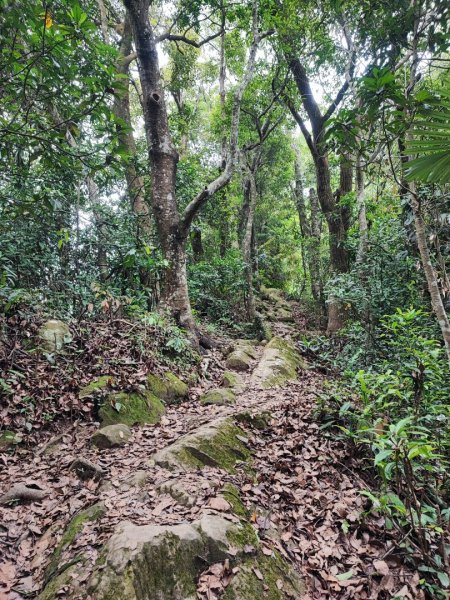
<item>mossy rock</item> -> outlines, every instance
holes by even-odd
[[[222,405],[233,404],[236,402],[236,396],[232,390],[225,388],[219,388],[217,389],[210,390],[201,396],[200,401],[201,404],[209,405],[210,404]]]
[[[204,466],[211,466],[223,469],[230,472],[234,472],[234,467],[238,461],[250,462],[251,454],[247,447],[237,436],[244,437],[245,433],[229,418],[221,418],[201,427],[195,432],[183,436],[166,448],[153,455],[151,462],[168,469],[187,468],[200,468]]]
[[[224,371],[222,378],[222,386],[229,389],[238,390],[242,389],[243,385],[242,378],[238,373],[231,371]]]
[[[150,392],[139,393],[135,392],[130,393],[120,392],[109,396],[99,411],[99,415],[103,426],[121,423],[131,426],[135,424],[153,424],[158,422],[165,411],[164,406],[160,399]]]
[[[110,385],[114,383],[114,378],[108,375],[104,375],[97,378],[92,381],[87,385],[80,389],[78,396],[82,399],[93,396],[109,387]]]
[[[5,450],[9,448],[22,442],[23,439],[21,435],[9,430],[5,430],[0,432],[0,451]]]
[[[294,318],[290,310],[288,310],[284,308],[278,308],[276,312],[274,314],[274,319],[279,321],[282,322],[294,322]]]
[[[243,412],[235,415],[236,420],[242,423],[247,424],[259,430],[265,430],[268,426],[271,419],[271,415],[267,412],[252,414],[249,412]]]
[[[188,397],[188,385],[171,372],[167,372],[160,376],[149,374],[147,378],[147,386],[149,391],[155,396],[163,400],[167,404],[173,404],[179,402]]]
[[[239,565],[239,570],[222,596],[222,600],[252,600],[257,598],[261,600],[284,600],[288,598],[294,598],[300,600],[306,592],[304,583],[300,577],[289,564],[276,551],[270,557],[259,551],[256,556]],[[255,574],[255,568],[262,576],[262,580]]]
[[[297,377],[297,369],[302,368],[306,368],[306,364],[291,342],[279,337],[275,337],[265,346],[262,358],[258,366],[255,370],[252,376],[252,382],[267,388],[282,385],[290,380],[295,380]]]
[[[226,365],[228,369],[232,369],[238,371],[246,371],[250,370],[252,359],[244,350],[237,349],[227,356]]]
[[[39,597],[41,599],[52,598],[51,591],[55,588],[56,581],[53,579],[57,578],[73,564],[72,560],[68,565],[60,565],[60,560],[63,553],[71,546],[82,531],[85,523],[99,520],[107,512],[104,504],[100,502],[93,505],[75,515],[68,525],[61,539],[53,553],[49,565],[45,571],[44,582],[47,584],[45,589]],[[82,560],[81,557],[77,557],[76,561]],[[62,580],[60,583],[62,588],[63,583]]]
[[[169,526],[146,525],[140,526],[127,522],[119,524],[106,546],[98,563],[96,571],[88,583],[87,592],[97,600],[118,600],[179,599],[188,600],[196,598],[197,579],[206,566],[229,559],[233,562],[233,557],[229,553],[228,533],[232,530],[238,530],[238,526],[219,516],[206,515],[198,521]]]

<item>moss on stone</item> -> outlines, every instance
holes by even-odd
[[[239,378],[238,374],[231,371],[225,371],[223,374],[223,381],[222,383],[223,387],[228,388],[233,388],[239,386],[240,382],[240,378]]]
[[[237,461],[250,462],[251,454],[249,450],[237,436],[243,437],[245,434],[242,429],[235,425],[231,419],[220,419],[201,428],[195,433],[184,436],[180,438],[170,446],[156,453],[151,460],[151,464],[157,464],[169,469],[177,468],[182,465],[188,468],[200,468],[204,466],[211,466],[233,472]]]
[[[221,405],[232,404],[236,402],[236,397],[234,393],[229,389],[223,388],[216,389],[210,390],[201,396],[200,401],[201,403],[206,405],[211,404]]]
[[[100,408],[99,415],[103,426],[121,423],[131,426],[135,424],[151,424],[159,422],[160,418],[164,413],[164,406],[160,399],[150,392],[140,393],[133,392],[133,393],[120,392],[110,395],[104,405]]]
[[[283,600],[287,597],[300,599],[305,592],[305,588],[300,578],[289,564],[275,551],[272,556],[266,556],[259,552],[256,557],[250,559],[241,564],[238,573],[229,586],[221,599],[226,600],[252,600],[256,598],[267,600]],[[258,569],[264,579],[260,580],[256,575],[253,569]],[[284,584],[281,590],[277,584],[280,580]]]
[[[61,573],[52,578],[47,584],[37,598],[39,600],[56,600],[63,597],[60,592],[64,588],[73,582],[73,576],[79,571],[80,565],[79,560],[69,566]]]
[[[147,377],[147,386],[149,391],[155,396],[163,400],[168,404],[177,402],[187,397],[188,393],[188,385],[182,381],[176,375],[171,372],[166,372],[161,377],[150,373]]]
[[[77,537],[82,531],[85,523],[95,521],[99,519],[105,514],[106,510],[103,503],[97,503],[78,513],[69,523],[59,543],[54,551],[50,562],[45,573],[45,582],[49,582],[56,574],[67,570],[64,565],[59,564],[62,553],[66,550],[73,544]]]
[[[259,414],[252,414],[248,412],[239,413],[235,416],[236,420],[242,423],[247,424],[259,430],[263,430],[267,428],[270,422],[271,416],[268,412],[264,412]]]
[[[237,371],[249,371],[251,362],[251,358],[244,350],[238,349],[230,353],[226,361],[226,365],[229,369],[233,369]]]
[[[80,389],[79,394],[79,398],[81,399],[85,398],[105,389],[114,382],[114,378],[108,375],[104,375],[97,378],[92,381],[87,385]]]

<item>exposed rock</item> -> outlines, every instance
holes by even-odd
[[[236,401],[236,397],[233,391],[229,389],[225,388],[219,388],[210,390],[201,396],[200,401],[203,404],[215,404],[219,405],[234,404]]]
[[[100,409],[99,415],[103,425],[107,425],[119,423],[124,423],[130,426],[137,424],[153,424],[158,422],[164,412],[164,406],[160,399],[150,392],[137,393],[137,392],[128,393],[124,392],[118,392],[110,395]]]
[[[0,451],[21,443],[23,439],[20,434],[8,430],[0,431]]]
[[[284,308],[289,309],[289,304],[285,299],[282,291],[276,288],[268,288],[264,286],[261,286],[260,291],[262,297],[272,303],[279,306]]]
[[[244,437],[244,432],[234,424],[231,418],[220,418],[201,427],[193,433],[181,437],[172,444],[153,455],[152,462],[166,468],[171,469],[182,467],[201,467],[207,465],[222,468],[232,472],[237,461],[249,461],[250,453],[248,449],[237,436]]]
[[[290,342],[279,337],[275,337],[265,346],[262,359],[252,375],[252,382],[267,388],[281,385],[290,380],[295,380],[297,377],[297,368],[305,368],[305,362]]]
[[[238,373],[231,371],[226,371],[223,373],[222,384],[223,388],[228,388],[238,392],[242,390],[244,386],[243,385],[242,377]]]
[[[275,316],[275,320],[277,320],[281,322],[294,322],[294,318],[290,310],[289,310],[282,308],[278,308],[274,315]]]
[[[92,443],[97,447],[101,449],[106,449],[124,445],[129,441],[132,433],[130,429],[126,424],[118,423],[101,428],[94,433],[91,438]]]
[[[221,562],[227,558],[234,560],[229,553],[229,543],[228,538],[231,532],[239,530],[239,526],[219,516],[207,515],[195,522],[168,526],[147,525],[138,526],[126,521],[120,524],[108,542],[96,571],[88,584],[87,592],[97,600],[134,600],[165,599],[190,600],[196,598],[196,580],[206,565]]]
[[[304,584],[300,577],[286,561],[279,554],[274,552],[272,556],[266,556],[259,551],[256,557],[250,559],[239,565],[239,570],[222,596],[222,600],[244,600],[257,599],[284,600],[288,598],[294,598],[300,600],[306,592]]]
[[[52,319],[45,322],[39,329],[38,333],[43,349],[49,352],[56,352],[62,349],[65,344],[70,342],[72,338],[70,332],[69,326],[61,320]]]
[[[93,479],[98,480],[104,477],[107,472],[99,466],[89,460],[82,457],[77,457],[72,463],[69,468],[70,470],[74,470],[78,476],[81,480],[86,480]]]
[[[245,351],[241,350],[236,350],[230,353],[227,358],[226,363],[227,368],[232,369],[238,371],[248,371],[250,368],[252,359]]]
[[[173,404],[179,402],[188,397],[188,385],[171,372],[167,372],[160,376],[152,374],[148,375],[147,380],[147,384],[149,391],[157,397],[165,401],[166,404]]]
[[[168,494],[181,505],[186,506],[194,506],[199,495],[206,489],[215,487],[213,481],[196,474],[194,482],[192,477],[180,475],[175,478],[165,481],[157,487],[157,491],[162,494]]]
[[[72,577],[66,578],[67,572],[72,573],[80,568],[80,565],[76,565],[75,571],[73,568],[74,563],[81,562],[83,558],[80,554],[67,565],[62,564],[61,558],[63,554],[75,541],[84,528],[85,523],[98,520],[105,514],[106,510],[105,505],[100,502],[78,513],[70,522],[65,531],[52,556],[50,563],[45,572],[45,583],[47,584],[43,591],[39,596],[39,600],[52,600],[59,597],[58,592],[61,587],[72,581]]]
[[[114,383],[114,378],[109,375],[103,375],[93,380],[87,385],[80,389],[79,394],[79,398],[82,399],[93,396],[94,395],[109,387],[110,385]]]

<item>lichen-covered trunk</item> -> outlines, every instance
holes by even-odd
[[[171,139],[164,95],[160,73],[155,37],[148,15],[149,0],[125,0],[136,49],[143,100],[144,122],[151,169],[152,195],[152,207],[162,252],[167,262],[164,279],[161,299],[181,326],[194,332],[195,326],[189,299],[186,270],[186,233],[181,224],[176,202],[175,183],[178,155]]]

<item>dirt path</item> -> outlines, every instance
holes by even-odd
[[[6,489],[13,483],[35,484],[49,493],[43,502],[0,508],[0,581],[7,582],[0,589],[0,600],[16,600],[33,597],[41,590],[44,573],[50,558],[68,523],[78,511],[100,501],[106,505],[106,514],[99,520],[85,525],[70,548],[68,560],[82,547],[93,565],[101,548],[120,521],[128,520],[134,523],[167,525],[194,520],[209,504],[226,480],[239,488],[253,525],[268,550],[277,549],[304,577],[308,586],[307,598],[388,598],[393,596],[421,598],[417,591],[418,577],[405,570],[399,558],[394,557],[382,530],[382,517],[361,518],[365,498],[359,493],[365,486],[356,472],[357,460],[343,443],[324,437],[314,416],[317,396],[323,388],[325,378],[314,370],[308,369],[300,372],[298,379],[280,388],[262,389],[251,382],[251,373],[244,375],[244,389],[233,406],[201,405],[197,399],[176,407],[169,407],[158,425],[134,428],[133,436],[125,447],[100,451],[88,443],[95,426],[78,422],[53,445],[47,443],[28,451],[1,457],[0,490]],[[247,426],[248,443],[255,457],[256,480],[243,466],[231,475],[211,466],[183,477],[189,493],[189,480],[195,490],[195,502],[191,505],[180,504],[169,494],[161,493],[161,485],[174,477],[174,473],[149,464],[149,457],[181,436],[218,417],[236,414],[244,410],[270,411],[273,420],[262,433]],[[104,482],[82,481],[68,468],[76,456],[81,456],[101,466],[107,473]],[[280,322],[274,328],[277,334],[286,337],[293,331],[290,326]],[[220,365],[218,352],[205,358]],[[252,367],[258,364],[264,348],[260,346]],[[198,477],[206,482],[199,494]],[[84,580],[90,576],[89,568],[85,568]],[[216,598],[212,592],[201,597]]]

